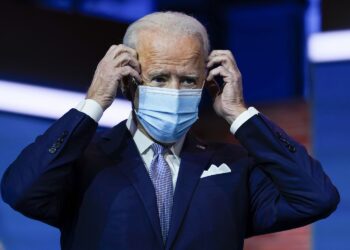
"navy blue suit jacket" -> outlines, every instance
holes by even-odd
[[[67,250],[108,250],[141,249],[145,250],[176,249],[221,249],[242,249],[244,238],[251,236],[299,227],[328,216],[336,207],[339,201],[338,193],[318,162],[310,157],[301,145],[289,138],[287,134],[262,115],[255,116],[249,120],[237,131],[236,136],[243,146],[224,144],[204,145],[188,135],[181,151],[181,163],[174,196],[174,203],[167,244],[163,246],[158,216],[155,192],[149,176],[132,138],[124,122],[120,124],[101,136],[95,136],[97,125],[90,117],[76,110],[72,109],[56,122],[32,144],[25,148],[14,162],[9,166],[2,179],[1,188],[3,199],[12,207],[27,216],[44,222],[58,228],[61,232],[61,248]],[[202,172],[212,164],[218,165],[226,163],[232,172],[201,178]]]

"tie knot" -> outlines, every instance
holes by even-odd
[[[151,147],[155,155],[164,155],[167,151],[168,149],[165,147],[159,144],[155,143],[153,143]]]

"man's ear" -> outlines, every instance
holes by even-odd
[[[128,88],[128,83],[126,83],[127,79],[126,80],[125,78],[121,80],[120,84],[120,88],[124,97],[128,100],[131,101],[131,97],[130,92]]]
[[[122,93],[126,99],[127,99],[132,102],[133,102],[134,98],[137,88],[138,84],[135,78],[130,76],[128,77],[124,77],[121,81],[121,87]]]
[[[216,97],[220,94],[221,90],[217,82],[214,79],[210,81],[205,80],[204,84],[204,88],[206,88],[206,89],[209,93],[212,98],[213,103],[214,102]]]
[[[139,91],[138,87],[135,91],[131,102],[132,102],[132,109],[138,111],[139,97]]]

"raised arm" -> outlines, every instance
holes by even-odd
[[[81,155],[93,136],[97,127],[97,123],[88,116],[74,109],[72,109],[61,118],[54,123],[44,134],[37,137],[34,143],[28,145],[8,168],[2,178],[1,185],[1,189],[3,200],[16,210],[31,218],[40,220],[54,226],[59,226],[60,218],[62,214],[69,205],[69,197],[73,195],[73,176],[74,172],[72,167],[74,163]]]
[[[58,227],[61,222],[61,218],[67,218],[67,213],[71,211],[75,201],[75,176],[74,163],[80,158],[94,136],[97,126],[97,122],[103,112],[111,105],[115,98],[118,87],[122,79],[127,76],[132,76],[139,80],[139,67],[136,57],[136,51],[123,45],[112,45],[98,65],[87,95],[90,102],[86,101],[77,108],[83,112],[72,109],[56,122],[42,135],[36,138],[35,142],[26,147],[8,168],[2,178],[1,187],[2,196],[5,202],[15,209],[27,216]],[[86,108],[90,103],[90,109]]]
[[[246,235],[248,236],[278,231],[305,225],[327,216],[336,209],[339,199],[338,192],[322,169],[320,163],[309,156],[305,148],[294,141],[281,129],[255,110],[247,110],[243,99],[242,78],[232,53],[227,50],[215,50],[209,55],[207,67],[210,68],[215,65],[217,66],[210,70],[207,79],[208,83],[213,82],[213,77],[222,76],[225,85],[214,97],[214,108],[217,114],[226,120],[231,126],[231,130],[250,155],[254,166],[250,172],[249,186],[250,192],[250,223]]]
[[[256,165],[251,170],[249,182],[250,194],[250,223],[247,232],[247,237],[255,235],[279,231],[302,226],[326,217],[332,213],[336,208],[339,202],[339,193],[323,170],[319,162],[309,156],[305,148],[296,142],[291,138],[282,130],[271,122],[264,116],[259,114],[250,119],[236,132],[236,136],[240,142],[246,149]]]

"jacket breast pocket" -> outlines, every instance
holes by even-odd
[[[231,169],[231,172],[223,173],[216,174],[203,177],[200,178],[199,185],[204,188],[205,187],[223,187],[227,186],[232,188],[236,184],[242,181],[242,176],[241,171],[240,171],[236,169]]]

